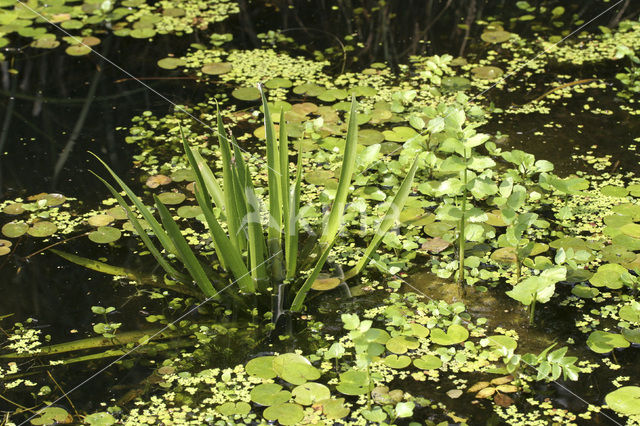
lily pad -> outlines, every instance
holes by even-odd
[[[415,367],[419,368],[423,370],[434,370],[439,368],[442,366],[442,362],[439,357],[432,355],[428,354],[420,357],[421,358],[414,359],[413,363]]]
[[[600,291],[596,288],[591,287],[587,285],[581,284],[577,284],[572,289],[572,294],[581,298],[591,299],[599,295]]]
[[[178,192],[163,192],[158,195],[158,199],[165,205],[176,205],[182,203],[186,198],[185,194]]]
[[[332,179],[335,175],[333,171],[329,170],[321,169],[316,169],[305,173],[304,178],[307,182],[313,185],[318,185],[318,186],[326,184],[328,180]]]
[[[156,35],[156,31],[152,28],[137,28],[132,30],[129,34],[130,37],[140,39],[146,39],[154,37]]]
[[[264,383],[257,386],[251,390],[250,395],[251,401],[264,406],[267,406],[279,404],[286,402],[290,399],[291,395],[290,391],[285,391],[281,385],[273,383]]]
[[[407,336],[397,336],[391,338],[386,341],[386,348],[391,352],[398,354],[402,354],[406,353],[409,349],[417,349],[420,345],[419,341],[415,337]]]
[[[268,89],[283,88],[289,88],[293,86],[293,84],[290,79],[284,78],[274,78],[265,82],[265,87],[270,88]]]
[[[82,420],[92,426],[110,426],[116,423],[117,421],[110,413],[104,412],[94,413],[87,416]]]
[[[164,58],[157,61],[157,65],[161,68],[171,70],[186,65],[186,61],[184,59],[180,58],[170,57],[166,57],[168,58]]]
[[[25,210],[22,203],[13,203],[9,204],[3,208],[3,212],[6,214],[13,215],[17,215],[23,213]]]
[[[448,76],[442,78],[442,84],[443,88],[453,91],[465,90],[471,87],[471,81],[465,77],[457,76]]]
[[[233,67],[231,63],[221,62],[216,63],[212,63],[206,64],[200,69],[204,74],[211,75],[216,75],[225,74],[231,71]]]
[[[510,39],[511,33],[501,30],[495,31],[486,31],[481,34],[481,39],[486,42],[491,43],[501,43],[506,41]]]
[[[127,214],[125,210],[120,206],[116,206],[107,210],[106,213],[114,218],[114,219],[119,220],[123,220],[127,219]]]
[[[590,334],[587,340],[587,346],[594,352],[602,354],[611,352],[614,348],[625,348],[630,346],[630,343],[620,334],[596,330]]]
[[[388,356],[384,358],[384,364],[392,368],[397,369],[401,369],[405,368],[411,364],[411,358],[405,355],[400,355],[400,356],[393,354]]]
[[[621,278],[622,274],[627,273],[627,269],[620,265],[616,264],[606,264],[598,267],[596,273],[588,280],[591,284],[597,287],[607,287],[611,289],[622,289],[623,283]]]
[[[62,423],[64,424],[71,423],[73,420],[71,415],[64,409],[60,407],[50,406],[43,409],[39,412],[39,417],[31,420],[31,425],[50,425]]]
[[[68,55],[73,56],[81,56],[89,54],[91,52],[91,48],[85,45],[79,44],[75,45],[73,45],[66,48],[65,51]]]
[[[611,197],[624,197],[628,195],[629,191],[627,188],[610,185],[606,185],[600,189],[600,191],[603,195]]]
[[[640,415],[640,387],[636,386],[624,386],[606,395],[605,400],[608,406],[616,412],[626,415]]]
[[[374,129],[363,129],[358,131],[358,143],[364,145],[368,145],[366,146],[378,144],[384,141],[385,137],[382,132]]]
[[[320,371],[311,365],[311,363],[303,356],[293,353],[287,353],[277,356],[273,359],[272,364],[273,369],[279,377],[288,382],[295,385],[300,385],[310,381],[317,380],[320,376]]]
[[[11,250],[10,249],[10,248],[12,245],[11,241],[0,239],[0,256],[3,256],[9,254]]]
[[[322,407],[322,411],[325,416],[329,419],[338,419],[346,417],[349,414],[350,410],[349,408],[345,406],[345,398],[337,398],[335,399],[329,399],[317,402],[314,406],[318,406]]]
[[[88,234],[88,238],[92,241],[96,243],[103,244],[110,243],[118,240],[122,235],[119,229],[107,226],[101,226],[96,230]]]
[[[431,340],[436,344],[445,346],[454,345],[463,342],[468,339],[469,335],[468,330],[464,327],[457,324],[453,324],[448,327],[446,334],[442,329],[434,328],[431,332]]]
[[[87,221],[90,226],[99,227],[108,225],[114,221],[115,219],[114,217],[108,214],[98,214],[88,218]]]
[[[299,385],[292,390],[292,396],[295,400],[295,402],[301,405],[311,405],[318,401],[329,399],[331,395],[328,387],[322,384],[313,382],[309,382],[301,385]]]
[[[313,283],[311,288],[317,291],[326,291],[331,290],[339,286],[342,281],[340,278],[334,277],[318,277]]]
[[[336,388],[340,392],[347,395],[362,395],[368,392],[369,380],[369,376],[366,371],[354,370],[352,369],[340,374],[340,381]]]
[[[34,223],[28,230],[27,233],[34,237],[40,237],[40,238],[49,236],[53,234],[58,230],[57,226],[53,223],[49,221],[42,221]]]
[[[233,90],[231,94],[234,98],[243,101],[254,101],[259,99],[261,95],[258,89],[254,87],[240,87]]]
[[[476,67],[471,70],[474,78],[481,79],[493,80],[499,78],[504,74],[503,70],[497,67],[493,66],[482,66],[480,67]]]
[[[262,356],[249,360],[245,367],[246,372],[251,376],[257,377],[265,379],[270,379],[276,377],[277,373],[273,369],[272,364],[275,356]]]
[[[300,405],[291,403],[284,403],[273,405],[264,410],[263,415],[265,419],[278,422],[283,425],[291,425],[300,423],[304,417],[304,410]]]
[[[242,401],[236,403],[232,402],[226,402],[216,407],[216,411],[220,413],[225,416],[246,415],[251,411],[251,406],[249,403]]]
[[[146,186],[153,189],[159,187],[157,186],[166,185],[172,182],[171,178],[167,176],[162,174],[157,174],[159,175],[154,175],[149,177],[146,181]]]
[[[182,206],[177,209],[177,213],[179,217],[185,218],[188,219],[196,217],[201,214],[202,214],[202,210],[200,206]]]
[[[640,323],[640,304],[636,302],[631,303],[633,304],[622,306],[620,309],[618,314],[620,318],[626,321],[634,323]]]
[[[10,222],[2,226],[2,234],[9,238],[16,238],[21,236],[25,234],[29,228],[29,225],[23,222]]]

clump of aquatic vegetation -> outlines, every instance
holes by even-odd
[[[549,160],[503,143],[507,135],[489,130],[492,121],[523,113],[547,113],[572,94],[609,88],[596,78],[568,81],[542,91],[531,103],[504,108],[470,95],[472,89],[504,88],[500,76],[526,68],[535,75],[552,66],[548,58],[525,62],[514,57],[531,57],[533,46],[507,30],[509,23],[481,21],[484,57],[414,56],[394,74],[388,65],[374,62],[360,71],[331,76],[324,62],[295,57],[272,48],[265,50],[218,49],[231,37],[211,37],[214,48],[198,45],[185,54],[158,59],[161,69],[193,75],[211,94],[208,100],[162,115],[145,112],[134,118],[125,139],[136,146],[135,165],[142,179],[129,183],[98,158],[95,171],[112,196],[98,210],[70,212],[73,199],[53,193],[2,202],[3,222],[0,255],[18,257],[21,243],[43,239],[34,255],[51,252],[71,262],[112,276],[136,289],[135,297],[154,304],[140,310],[149,328],[139,329],[114,306],[101,304],[90,307],[93,336],[57,344],[33,320],[11,323],[11,316],[0,317],[7,339],[0,357],[0,378],[5,388],[20,396],[8,418],[32,417],[32,424],[83,422],[87,424],[221,424],[273,422],[280,424],[390,424],[418,420],[426,424],[471,423],[490,411],[503,422],[564,423],[596,422],[616,415],[631,425],[640,423],[638,378],[615,373],[640,343],[640,305],[637,300],[640,253],[640,179],[632,173],[615,173],[616,166],[587,152],[575,155],[595,170],[563,176]],[[118,359],[124,372],[130,356],[147,368],[148,377],[120,396],[85,414],[66,404],[52,370],[82,363]],[[628,96],[635,91],[637,23],[623,22],[618,30],[598,35],[599,44],[584,40],[589,62],[627,58],[631,67],[616,75]],[[601,400],[589,393],[589,405],[568,411],[560,401],[541,398],[536,389],[575,385],[598,373],[612,378]],[[145,262],[141,268],[118,264],[115,254],[126,246]],[[86,239],[105,253],[97,260],[71,253]],[[541,11],[554,22],[576,22],[561,6]],[[518,23],[535,20],[533,5],[520,1]],[[549,49],[562,64],[571,49]],[[429,279],[419,282],[406,273],[427,270]],[[556,337],[544,332],[554,326],[566,329]],[[543,48],[556,39],[535,41]],[[560,320],[557,309],[568,311]]]

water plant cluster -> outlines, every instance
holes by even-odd
[[[93,425],[128,424],[240,424],[272,421],[281,424],[428,424],[469,423],[492,416],[506,422],[582,424],[616,418],[628,424],[640,424],[638,375],[615,372],[632,358],[640,341],[640,304],[637,299],[640,252],[640,176],[616,170],[608,159],[580,153],[585,168],[568,176],[544,158],[506,144],[507,135],[489,130],[493,122],[524,114],[546,116],[571,96],[608,89],[599,76],[541,88],[529,82],[518,90],[541,89],[529,103],[508,106],[473,94],[493,87],[509,92],[502,72],[536,76],[565,61],[581,47],[583,61],[628,60],[629,66],[614,75],[618,98],[630,100],[615,113],[631,114],[640,24],[624,21],[617,29],[549,52],[549,58],[528,59],[555,39],[527,43],[525,38],[505,30],[509,23],[489,19],[481,24],[484,50],[460,59],[450,55],[414,56],[395,73],[384,63],[374,63],[360,71],[330,75],[326,62],[297,57],[272,46],[257,50],[224,49],[229,37],[212,37],[211,46],[192,46],[187,53],[157,59],[169,75],[190,74],[212,93],[208,99],[164,115],[142,112],[126,130],[126,142],[136,145],[137,182],[127,182],[96,160],[95,170],[110,193],[100,209],[72,210],[73,194],[42,194],[0,203],[3,219],[0,255],[16,255],[14,243],[40,238],[47,254],[118,278],[158,307],[142,316],[149,327],[139,330],[113,306],[92,306],[94,336],[64,343],[52,342],[30,321],[15,322],[0,316],[8,339],[0,358],[0,381],[21,400],[7,417],[16,422],[30,412],[32,424],[78,421]],[[148,377],[124,395],[103,402],[102,407],[82,414],[58,399],[61,390],[42,371],[123,356],[134,350],[117,368],[125,369],[134,360],[147,367]],[[581,386],[591,404],[570,410],[539,392],[582,384],[585,376],[601,374],[612,379],[601,397]],[[117,263],[116,249],[129,247],[146,262],[139,270]],[[85,238],[106,250],[100,259],[74,254],[74,245]],[[567,15],[561,6],[544,10],[557,23]],[[608,108],[584,108],[583,113],[607,115]],[[518,1],[524,22],[532,6]],[[551,336],[552,321],[562,322],[563,331]],[[428,279],[412,279],[411,271],[428,272]],[[297,324],[288,332],[280,326]]]

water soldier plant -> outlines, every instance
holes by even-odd
[[[300,150],[295,171],[290,167],[287,129],[283,110],[280,115],[278,138],[265,95],[260,87],[263,107],[266,142],[268,189],[268,219],[264,224],[262,203],[253,184],[249,168],[233,135],[226,135],[221,114],[217,113],[217,135],[222,161],[222,183],[196,149],[183,137],[183,146],[191,168],[195,175],[195,195],[217,256],[213,261],[207,261],[189,246],[178,225],[163,202],[154,194],[154,203],[160,218],[160,222],[142,201],[105,162],[98,158],[150,227],[150,232],[160,242],[161,250],[143,228],[143,224],[122,195],[110,184],[98,176],[126,212],[136,231],[152,255],[170,278],[183,283],[194,282],[206,298],[216,301],[231,300],[239,307],[266,310],[265,306],[272,308],[274,322],[287,309],[293,312],[301,312],[306,297],[324,266],[338,237],[357,159],[357,102],[352,98],[339,182],[327,219],[312,251],[307,258],[301,260],[298,254],[301,227],[300,208],[300,189],[303,172]],[[347,274],[346,278],[355,277],[367,265],[370,256],[396,221],[409,195],[418,164],[416,158],[405,176],[361,259]],[[270,301],[249,302],[257,295],[270,296]],[[224,291],[237,283],[239,290]]]

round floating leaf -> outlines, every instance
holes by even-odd
[[[158,194],[158,198],[163,204],[170,205],[176,205],[182,203],[186,198],[185,194],[177,192],[165,192]]]
[[[366,371],[360,371],[352,369],[340,374],[340,381],[336,388],[340,392],[347,395],[362,395],[368,392],[369,380],[369,376]]]
[[[227,73],[231,71],[233,67],[231,63],[220,62],[218,63],[213,63],[205,64],[200,70],[205,74],[210,75],[218,75]]]
[[[591,284],[597,287],[607,287],[611,289],[622,289],[623,283],[621,278],[622,274],[627,273],[627,269],[620,265],[616,264],[606,264],[598,267],[597,272],[588,280]]]
[[[137,28],[132,30],[129,34],[132,38],[142,39],[146,39],[154,37],[156,35],[156,31],[152,28]]]
[[[345,399],[343,398],[337,398],[335,399],[329,399],[318,402],[315,406],[321,406],[324,414],[328,419],[338,419],[346,417],[351,410],[344,405]]]
[[[631,343],[638,344],[640,344],[640,328],[634,329],[629,329],[626,328],[622,329],[622,334],[625,339]]]
[[[274,383],[265,383],[257,386],[251,390],[250,395],[251,401],[264,406],[268,406],[283,403],[289,400],[291,396],[291,392],[282,390],[282,386]]]
[[[304,357],[300,355],[292,353],[286,353],[277,356],[273,359],[272,364],[273,369],[279,377],[288,382],[295,385],[299,385],[311,381],[318,379],[320,376],[320,371],[311,365],[311,363]]]
[[[182,181],[194,182],[196,179],[195,173],[193,170],[189,169],[178,169],[171,174],[171,179],[176,182],[184,182]]]
[[[376,424],[381,424],[387,417],[387,413],[384,412],[381,407],[376,407],[372,409],[366,409],[361,411],[361,415],[367,420]]]
[[[391,352],[398,354],[402,354],[406,353],[410,349],[414,349],[418,348],[420,344],[418,340],[414,337],[408,336],[398,336],[390,338],[386,342],[386,348]]]
[[[301,405],[311,405],[316,402],[330,398],[330,392],[329,388],[322,384],[313,382],[309,382],[301,385],[299,385],[292,390],[292,397],[295,398],[295,402]]]
[[[411,325],[410,323],[410,328],[411,334],[415,337],[420,338],[424,338],[428,336],[430,332],[430,330],[424,326],[420,324],[416,323],[412,323]]]
[[[157,64],[160,68],[172,70],[182,66],[186,65],[186,61],[184,59],[172,57],[166,57],[168,58],[164,58],[157,61]]]
[[[317,291],[326,291],[331,290],[339,286],[342,281],[340,278],[334,277],[318,277],[313,283],[311,288]]]
[[[43,194],[42,199],[46,200],[47,204],[47,206],[54,207],[52,206],[57,206],[63,204],[66,200],[67,199],[64,195],[55,193],[51,193],[47,194]]]
[[[466,90],[467,88],[471,87],[471,81],[465,77],[457,76],[450,76],[442,78],[442,86],[446,89],[456,91],[462,90]]]
[[[49,236],[53,234],[57,231],[57,227],[54,223],[47,221],[41,221],[37,222],[30,227],[27,232],[30,235],[34,237],[45,237]]]
[[[264,411],[263,415],[265,419],[278,422],[283,425],[291,425],[300,423],[304,417],[304,410],[300,405],[291,403],[284,403],[270,406]]]
[[[246,402],[241,401],[236,403],[231,402],[227,402],[220,405],[216,407],[216,411],[220,413],[225,416],[246,415],[251,411],[251,406]]]
[[[358,131],[358,143],[364,145],[368,145],[366,146],[378,144],[384,141],[385,137],[382,132],[374,129],[363,129]]]
[[[405,368],[411,364],[411,358],[405,355],[390,355],[384,358],[384,364],[392,368],[397,369],[401,369]]]
[[[170,177],[166,176],[167,175],[157,174],[159,175],[154,175],[149,177],[146,181],[146,185],[150,188],[156,188],[161,185],[166,185],[170,183],[172,181]]]
[[[486,79],[491,80],[499,78],[503,73],[502,69],[494,66],[483,66],[477,67],[472,69],[473,77],[479,79]]]
[[[114,221],[115,219],[114,217],[108,214],[99,214],[89,217],[87,221],[90,226],[99,227],[108,225]]]
[[[628,223],[620,227],[620,231],[624,234],[631,237],[636,238],[640,238],[640,224],[632,223]]]
[[[501,30],[495,31],[486,31],[481,34],[481,39],[486,42],[491,43],[501,43],[510,39],[511,33]]]
[[[320,169],[316,169],[305,173],[304,178],[309,184],[316,185],[326,185],[327,181],[335,176],[334,172],[330,170]]]
[[[168,7],[163,10],[163,16],[176,17],[186,16],[186,12],[184,9],[175,7]]]
[[[499,248],[492,253],[490,257],[493,260],[500,263],[509,264],[513,264],[517,263],[517,255],[515,247],[503,247]]]
[[[503,335],[495,335],[487,337],[489,344],[493,347],[497,348],[499,351],[507,353],[507,352],[516,350],[517,345],[517,341],[511,337]]]
[[[12,246],[12,243],[10,241],[2,239],[0,239],[0,256],[3,256],[9,254],[11,250],[10,251],[10,247]]]
[[[127,215],[125,209],[120,206],[116,206],[107,210],[107,214],[113,217],[114,219],[119,220],[123,220],[127,219]]]
[[[252,359],[248,361],[245,367],[246,372],[250,375],[256,377],[265,379],[269,379],[273,378],[277,376],[276,372],[273,370],[272,365],[275,356],[263,356]]]
[[[60,407],[50,406],[43,409],[39,412],[40,417],[31,420],[31,425],[51,425],[59,423],[71,423],[73,420],[71,415],[67,411]]]
[[[23,222],[9,222],[2,227],[2,234],[9,238],[16,238],[21,236],[25,234],[29,228],[27,224]]]
[[[610,185],[608,185],[601,188],[600,191],[603,195],[613,197],[624,197],[628,195],[629,191],[627,188]]]
[[[423,370],[432,370],[440,368],[442,366],[442,362],[440,358],[433,355],[423,355],[423,356],[413,361],[414,366]]]
[[[605,400],[608,406],[616,412],[626,415],[640,415],[640,387],[636,386],[624,386],[606,395]]]
[[[589,336],[587,340],[587,344],[590,349],[597,353],[601,353],[602,354],[611,352],[614,348],[625,348],[630,346],[630,344],[622,335],[603,331],[594,331]]]
[[[23,213],[25,210],[22,203],[13,203],[9,204],[3,208],[3,212],[6,214],[13,215],[17,215]]]
[[[95,243],[104,244],[113,242],[117,240],[121,237],[121,232],[119,229],[107,226],[101,226],[96,230],[88,234],[88,238]]]
[[[636,323],[640,323],[640,304],[634,302],[634,304],[622,306],[620,309],[618,314],[620,318],[626,321]]]
[[[91,52],[91,48],[87,46],[80,44],[76,44],[78,45],[73,45],[66,48],[65,51],[68,55],[73,56],[81,56],[89,54]]]
[[[202,209],[198,206],[182,206],[177,209],[177,213],[180,217],[188,219],[196,217],[201,214],[202,214]]]
[[[270,89],[281,88],[288,88],[292,87],[293,83],[289,79],[283,78],[274,78],[265,82],[265,86]]]
[[[583,284],[578,284],[573,287],[571,292],[574,295],[581,298],[591,299],[599,295],[601,292],[597,289]]]
[[[451,324],[448,328],[446,333],[442,330],[438,328],[434,328],[431,332],[431,340],[436,344],[445,346],[457,344],[463,342],[468,339],[469,335],[468,330],[464,327],[460,325],[456,324]]]
[[[100,412],[98,413],[94,413],[87,416],[83,419],[85,423],[87,423],[91,426],[110,426],[116,423],[117,421],[110,413],[104,412]]]
[[[35,40],[31,43],[31,47],[45,49],[52,49],[57,48],[60,44],[60,42],[54,36],[52,37],[42,37]]]
[[[258,89],[254,87],[241,87],[233,90],[231,94],[234,98],[244,101],[254,101],[260,99],[260,93]]]

